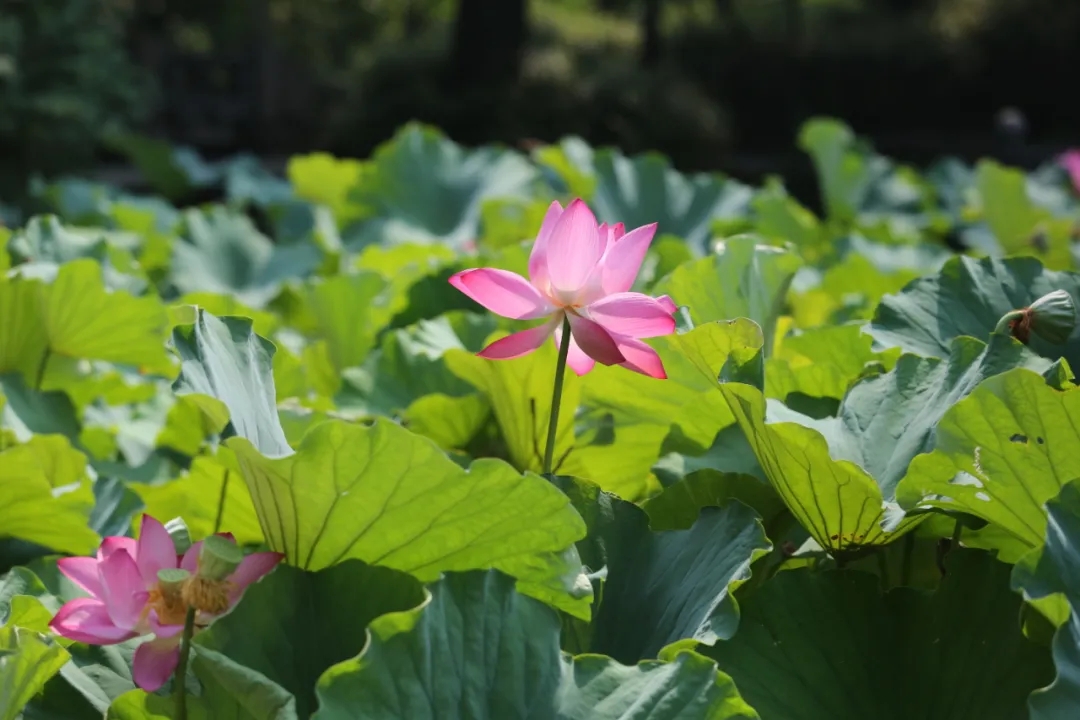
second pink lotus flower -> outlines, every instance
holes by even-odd
[[[61,559],[57,563],[59,570],[90,595],[65,602],[49,625],[56,633],[75,641],[97,645],[110,645],[143,635],[155,636],[135,649],[133,660],[133,673],[136,684],[150,693],[163,686],[177,666],[186,610],[174,593],[165,590],[159,580],[159,571],[183,569],[195,574],[202,542],[196,543],[180,558],[170,534],[161,523],[152,517],[144,514],[138,541],[125,537],[108,537],[104,539],[95,557],[74,557]],[[230,591],[227,600],[230,609],[238,602],[247,586],[269,573],[283,558],[279,553],[261,552],[248,555],[228,578]],[[195,625],[202,628],[216,617],[199,612]]]
[[[569,319],[571,334],[567,363],[578,376],[590,372],[596,363],[615,365],[656,378],[667,378],[661,359],[642,339],[673,333],[675,305],[667,296],[656,298],[630,291],[657,228],[655,223],[626,232],[622,223],[614,225],[599,224],[586,204],[578,198],[564,209],[554,201],[547,211],[528,261],[529,280],[509,271],[487,268],[465,270],[449,278],[452,285],[486,308],[500,316],[522,320],[546,318],[545,324],[504,337],[481,350],[480,356],[492,359],[512,359],[534,351],[553,334],[557,345],[563,341],[561,327],[564,317]]]

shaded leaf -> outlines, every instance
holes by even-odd
[[[538,175],[534,166],[516,152],[494,147],[467,150],[447,139],[435,129],[410,123],[400,130],[395,137],[375,150],[368,172],[362,173],[352,199],[371,210],[371,214],[347,240],[350,245],[444,242],[459,246],[477,236],[481,202],[493,197],[526,198]]]
[[[1012,578],[1013,586],[1022,591],[1026,599],[1035,600],[1048,598],[1057,593],[1063,593],[1069,609],[1068,620],[1055,631],[1052,648],[1057,677],[1046,687],[1033,692],[1028,703],[1032,720],[1064,719],[1073,716],[1080,699],[1080,556],[1080,483],[1071,482],[1062,487],[1058,495],[1047,502],[1047,527],[1045,546],[1040,550],[1032,553],[1016,566]]]
[[[879,347],[901,347],[904,351],[927,356],[946,357],[954,336],[967,335],[986,341],[1002,316],[1013,310],[1025,308],[1042,296],[1057,289],[1067,290],[1080,305],[1080,277],[1074,273],[1047,270],[1034,258],[988,258],[977,260],[967,257],[957,257],[947,262],[940,273],[915,280],[900,293],[884,297],[868,330]],[[1062,346],[1054,346],[1037,337],[1031,337],[1030,348],[1050,360],[1065,357],[1073,367],[1080,367],[1080,326]]]
[[[315,709],[314,685],[324,670],[361,652],[367,641],[367,625],[382,614],[410,609],[424,600],[421,585],[409,575],[351,560],[313,574],[283,565],[247,591],[238,608],[199,634],[196,640],[200,662],[196,669],[200,678],[217,679],[223,690],[236,692],[247,682],[273,689],[268,681],[295,697],[297,715],[308,718]],[[279,701],[286,696],[278,691],[271,693]],[[202,654],[203,649],[216,650],[215,654]]]
[[[608,655],[624,664],[658,656],[661,648],[684,639],[709,644],[732,636],[739,624],[739,609],[731,593],[750,576],[751,563],[771,548],[756,512],[739,502],[730,502],[719,508],[706,508],[688,530],[649,531],[648,516],[635,506],[612,498],[613,516],[609,522],[591,529],[591,536],[605,548],[607,573],[594,621],[589,651]],[[591,559],[598,570],[601,559]]]
[[[932,595],[902,587],[881,596],[875,575],[852,571],[814,573],[806,568],[782,572],[741,601],[742,618],[737,636],[706,651],[733,680],[764,720],[830,720],[861,717],[940,720],[992,717],[1023,717],[1028,692],[1046,682],[1051,671],[1046,651],[1024,639],[1016,621],[1021,599],[1008,589],[1009,567],[980,552],[953,550],[947,560],[947,572],[938,591]]]
[[[317,692],[320,700],[319,720],[339,718],[422,719],[445,718],[514,720],[520,718],[579,720],[640,720],[754,718],[756,714],[738,697],[729,679],[715,673],[713,665],[694,653],[684,653],[668,664],[654,661],[627,668],[601,656],[559,657],[559,618],[550,608],[513,592],[513,580],[493,571],[449,575],[430,587],[430,600],[415,610],[387,615],[372,622],[370,643],[360,656],[331,668],[320,679]]]

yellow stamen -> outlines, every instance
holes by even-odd
[[[183,584],[182,595],[182,601],[185,606],[191,606],[202,612],[215,615],[225,612],[229,607],[229,593],[231,589],[231,583],[225,580],[214,580],[193,576]]]
[[[182,598],[182,592],[180,587],[176,585],[163,587],[160,583],[150,590],[148,606],[156,611],[159,623],[166,625],[183,625],[185,620],[186,606]]]

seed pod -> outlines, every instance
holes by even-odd
[[[197,575],[201,578],[214,581],[224,580],[235,571],[243,559],[243,555],[235,541],[222,535],[212,535],[204,540],[199,554]]]

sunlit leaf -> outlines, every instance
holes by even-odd
[[[785,249],[763,245],[751,236],[740,236],[724,241],[717,249],[717,253],[681,266],[654,287],[653,294],[669,294],[677,304],[688,306],[695,324],[745,317],[757,323],[765,333],[766,348],[770,347],[776,321],[782,310],[788,286],[801,263],[795,254]]]
[[[80,554],[89,552],[98,542],[98,535],[86,525],[94,500],[89,481],[85,476],[86,457],[71,447],[67,440],[59,436],[36,436],[24,445],[19,445],[0,452],[0,535],[23,539],[62,551]]]
[[[938,425],[932,453],[916,457],[898,488],[898,498],[907,507],[927,506],[961,510],[991,522],[1007,532],[992,544],[1013,560],[1027,550],[1041,546],[1046,532],[1046,502],[1057,495],[1065,484],[1080,476],[1080,458],[1076,453],[1080,423],[1080,390],[1057,391],[1048,386],[1045,379],[1031,370],[1018,369],[984,380],[968,397],[951,408]]]
[[[68,652],[46,635],[16,627],[0,627],[0,720],[17,720],[25,706],[60,669],[68,660]]]
[[[369,427],[331,420],[310,429],[295,454],[277,459],[265,457],[245,438],[230,439],[270,548],[283,552],[292,565],[315,571],[352,557],[406,572],[428,582],[441,572],[493,567],[520,579],[522,591],[579,614],[587,613],[588,595],[574,588],[576,570],[562,552],[585,533],[582,522],[563,494],[537,475],[521,475],[503,461],[479,459],[466,471],[445,456],[434,443],[381,419]]]
[[[133,484],[132,488],[144,504],[146,513],[161,520],[177,517],[183,517],[193,540],[199,540],[217,531],[232,533],[240,544],[258,544],[264,539],[249,491],[240,472],[219,459],[206,456],[195,457],[189,471],[179,478],[160,485]],[[225,455],[228,451],[223,449],[218,452]]]

